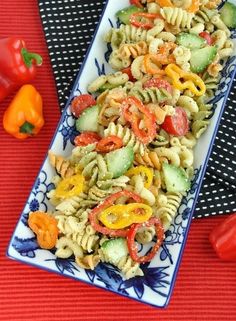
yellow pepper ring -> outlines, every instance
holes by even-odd
[[[204,83],[200,77],[196,74],[190,72],[186,72],[184,71],[176,65],[174,64],[169,64],[165,69],[166,74],[171,78],[173,82],[173,86],[177,89],[181,90],[188,89],[196,96],[203,96],[206,90],[206,87]],[[183,82],[180,81],[180,79],[183,79]]]
[[[129,226],[134,223],[142,223],[147,221],[152,215],[152,208],[149,206],[145,204],[141,203],[131,203],[126,205],[120,204],[109,207],[100,213],[99,218],[100,221],[107,227],[111,229],[121,229]]]
[[[134,167],[127,171],[125,175],[129,177],[131,177],[135,175],[138,175],[144,173],[146,177],[147,180],[146,181],[144,184],[144,187],[148,189],[151,185],[153,180],[153,170],[148,168],[144,166],[136,166],[138,167]]]
[[[84,179],[83,175],[79,174],[77,174],[70,177],[66,178],[59,182],[59,183],[55,191],[55,196],[59,198],[67,198],[79,195],[83,190],[84,183]]]

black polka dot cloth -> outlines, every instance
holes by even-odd
[[[61,108],[62,110],[68,97],[74,81],[85,55],[100,17],[106,1],[74,0],[39,0],[39,9],[47,43],[58,92],[58,97]],[[228,99],[207,169],[194,214],[194,218],[228,213],[236,211],[236,185],[235,178],[236,168],[235,147],[236,123],[236,80],[234,80],[230,95]]]

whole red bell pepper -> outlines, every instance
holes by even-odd
[[[227,218],[220,224],[213,229],[209,236],[210,243],[211,243],[219,258],[225,261],[236,261],[236,213],[234,213]]]
[[[7,96],[15,90],[23,85],[28,83],[32,81],[35,77],[36,73],[36,66],[42,65],[42,58],[39,54],[29,52],[26,48],[25,42],[21,39],[15,37],[6,38],[0,39],[0,102]]]

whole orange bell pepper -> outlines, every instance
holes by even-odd
[[[22,86],[13,99],[9,106],[6,110],[3,117],[3,126],[7,133],[8,133],[19,139],[24,139],[36,135],[44,125],[43,110],[43,104],[41,96],[34,86],[28,84]]]

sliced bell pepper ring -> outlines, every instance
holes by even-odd
[[[103,226],[99,224],[98,217],[100,213],[108,207],[114,204],[115,201],[121,197],[125,196],[126,197],[133,199],[135,202],[140,203],[142,202],[142,198],[138,195],[132,192],[125,190],[113,194],[104,200],[104,202],[100,204],[92,210],[89,214],[89,220],[92,226],[96,231],[101,233],[105,235],[121,237],[126,237],[128,230],[126,229],[121,229],[113,230]]]
[[[104,152],[104,153],[112,151],[120,148],[123,146],[123,142],[121,138],[115,135],[111,135],[101,139],[98,143],[96,147],[96,151],[100,152]]]
[[[101,138],[97,133],[89,131],[85,132],[84,132],[79,135],[75,137],[74,142],[76,146],[87,146],[87,145],[99,142],[101,139]]]
[[[37,236],[37,241],[41,248],[46,249],[52,249],[56,244],[56,242],[58,238],[59,230],[57,226],[57,220],[53,217],[47,213],[39,211],[35,211],[37,212],[30,212],[28,220],[28,224],[31,229]]]
[[[153,75],[164,75],[166,71],[162,70],[162,66],[161,62],[160,57],[159,57],[155,54],[145,54],[143,60],[144,68],[146,72],[147,73]]]
[[[135,97],[131,96],[129,97],[124,99],[122,103],[122,110],[125,120],[131,123],[132,130],[133,130],[139,141],[140,141],[145,144],[146,144],[150,143],[153,139],[155,137],[157,128],[155,116],[148,108],[147,106],[143,105],[143,103],[138,99]],[[141,114],[143,115],[143,119],[138,116],[137,113],[131,111],[131,107],[136,107]],[[140,124],[141,120],[143,120],[146,128],[140,129]]]
[[[141,263],[150,262],[155,255],[159,249],[164,239],[164,231],[163,227],[159,218],[155,217],[151,217],[148,222],[142,223],[136,223],[131,226],[127,234],[127,243],[129,252],[132,259],[136,262]],[[157,240],[155,244],[147,255],[139,257],[138,253],[138,247],[135,242],[135,237],[138,231],[141,227],[149,227],[154,225],[155,226],[156,236],[157,236]]]
[[[84,181],[85,180],[82,174],[77,174],[70,177],[66,178],[59,182],[59,183],[55,191],[55,196],[59,198],[67,198],[75,196],[77,196],[83,191]]]
[[[119,229],[127,227],[134,223],[143,223],[147,221],[152,215],[152,208],[149,206],[145,204],[141,203],[132,203],[128,204],[120,204],[109,207],[103,211],[99,215],[99,220],[107,227],[111,229]]]
[[[141,166],[143,165],[135,167],[134,167],[128,170],[125,174],[126,176],[131,177],[135,175],[138,175],[144,173],[146,177],[146,181],[144,185],[145,188],[149,188],[151,186],[153,179],[153,170],[145,166]]]
[[[161,15],[157,14],[142,12],[139,12],[131,14],[130,19],[130,23],[134,26],[143,28],[148,30],[154,27],[154,20],[158,18],[160,19],[164,19],[163,18]]]

